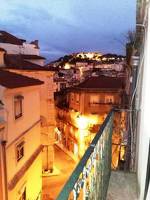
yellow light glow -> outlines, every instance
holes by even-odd
[[[64,67],[64,69],[70,69],[70,66],[67,62]]]
[[[81,130],[87,129],[96,124],[101,124],[103,122],[103,118],[97,115],[88,115],[84,116],[80,114],[80,113],[73,110],[70,111],[71,120],[74,125]]]
[[[90,124],[93,124],[91,125],[99,123],[99,121],[98,116],[94,116],[90,115],[89,118]]]
[[[90,131],[90,127],[97,124],[101,124],[104,118],[97,115],[89,114],[91,115],[81,115],[81,113],[74,110],[70,110],[70,114],[72,123],[78,129],[76,130],[70,130],[70,133],[74,135],[78,142],[78,153],[79,157],[83,156],[84,153],[87,147],[87,143],[88,145],[92,140],[94,138],[95,134],[91,135]]]
[[[92,59],[94,57],[94,53],[87,53],[86,56],[90,59]]]
[[[85,152],[85,145],[82,141],[82,143],[80,143],[79,148],[79,156],[82,157]]]
[[[108,59],[104,57],[103,56],[102,60],[105,61]]]
[[[77,125],[79,129],[83,130],[88,128],[89,122],[87,118],[83,116],[78,116],[76,119]]]
[[[120,155],[120,160],[123,160],[121,161],[125,160],[125,146],[121,146]]]
[[[83,75],[83,71],[82,67],[79,68],[80,74],[81,77]]]
[[[100,56],[103,56],[101,55],[103,54],[94,52],[90,52],[84,53],[86,52],[80,52],[82,53],[76,55],[78,56],[76,57],[87,58],[91,60],[98,60],[99,61],[100,60]]]

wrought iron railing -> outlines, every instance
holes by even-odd
[[[106,198],[109,181],[111,170],[111,143],[112,133],[113,115],[113,111],[111,111],[106,118],[99,131],[96,135],[80,161],[67,182],[60,193],[57,198],[57,200],[78,200],[76,199],[83,200],[105,200]]]

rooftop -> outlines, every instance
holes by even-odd
[[[38,55],[34,55],[24,54],[19,55],[24,59],[44,59],[45,61],[46,58]]]
[[[7,88],[12,89],[22,87],[32,86],[39,85],[43,84],[43,82],[37,79],[31,78],[21,75],[14,73],[8,71],[0,70],[0,85],[1,85]]]
[[[34,70],[49,71],[53,71],[52,69],[44,66],[41,66],[39,65],[26,60],[24,60],[26,56],[26,58],[29,56],[31,59],[32,55],[30,56],[31,55],[18,55],[10,54],[6,54],[5,57],[5,63],[7,68],[11,69],[26,70]],[[44,57],[38,56],[42,58]]]
[[[124,87],[124,79],[119,77],[114,77],[98,76],[94,76],[96,77],[91,77],[78,85],[75,87],[73,88],[76,89],[107,89],[105,90],[109,89],[116,90],[125,88]]]
[[[0,51],[6,52],[6,50],[2,48],[0,48]]]
[[[0,43],[8,43],[16,45],[22,45],[25,41],[26,43],[26,40],[18,38],[11,34],[5,31],[0,30]]]

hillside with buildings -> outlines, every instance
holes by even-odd
[[[108,199],[116,200],[120,200],[127,196],[125,199],[136,199],[136,189],[132,186],[136,184],[136,171],[138,179],[139,191],[140,200],[148,200],[146,196],[150,190],[150,156],[149,131],[147,110],[148,100],[143,101],[144,96],[141,92],[141,88],[148,91],[144,86],[148,83],[144,78],[150,74],[145,71],[141,72],[145,66],[148,71],[148,62],[143,62],[149,56],[140,58],[142,55],[140,45],[145,48],[145,34],[142,33],[147,29],[146,25],[138,27],[145,14],[144,21],[148,15],[143,13],[144,8],[143,1],[139,1],[137,12],[137,35],[134,44],[129,42],[126,47],[127,56],[119,55],[113,53],[103,54],[99,52],[80,52],[67,55],[47,64],[45,59],[40,53],[40,46],[37,40],[29,42],[6,31],[0,30],[0,200],[50,200],[54,199],[61,200],[76,199],[106,200],[109,179],[111,174],[110,188],[108,192]],[[115,198],[119,194],[122,198]],[[148,41],[146,47],[150,48]],[[146,123],[147,129],[143,128]],[[125,190],[127,185],[127,195]],[[133,189],[132,193],[129,188]]]
[[[96,66],[100,64],[111,64],[118,63],[125,60],[125,56],[121,55],[113,54],[109,53],[107,54],[103,54],[96,52],[81,52],[79,53],[74,53],[69,55],[65,55],[65,56],[60,58],[57,60],[51,62],[47,64],[47,66],[51,66],[58,67],[66,69],[69,69],[73,67],[78,63],[87,64],[94,64],[92,65]]]
[[[46,68],[53,69],[55,72],[55,81],[58,87],[57,86],[57,91],[59,91],[66,88],[71,87],[78,84],[88,78],[92,76],[97,76],[101,75],[115,77],[123,77],[127,76],[127,73],[125,63],[125,56],[113,54],[107,54],[101,55],[103,54],[95,52],[91,52],[85,53],[87,52],[82,52],[80,53],[73,53],[73,54],[62,57],[57,60],[45,65]]]
[[[54,158],[58,156],[58,148],[56,151],[56,146],[69,153],[71,159],[76,162],[82,157],[96,134],[100,126],[113,106],[117,108],[126,106],[126,102],[125,81],[126,83],[125,57],[112,54],[103,55],[95,52],[91,53],[76,53],[65,56],[50,64],[45,65],[45,58],[40,55],[40,48],[37,40],[29,43],[5,31],[0,31],[0,90],[2,139],[6,142],[6,159],[2,166],[3,171],[11,163],[13,170],[4,172],[8,173],[7,180],[4,173],[1,178],[8,183],[8,191],[6,195],[15,199],[16,191],[26,182],[22,189],[22,197],[28,193],[29,200],[33,196],[39,196],[42,189],[42,176],[50,175],[58,171]],[[119,162],[119,150],[116,150],[115,145],[125,145],[122,135],[123,133],[114,131],[113,138],[114,145],[113,147],[114,151],[113,155],[112,168],[117,169]],[[123,122],[126,118],[125,114],[121,113],[115,116],[115,123],[118,124],[122,123],[122,129],[125,126]],[[35,190],[30,187],[32,178],[37,180],[38,184]],[[11,156],[16,157],[16,159],[12,161]],[[30,137],[34,140],[34,146]],[[43,189],[43,195],[47,192]],[[15,152],[12,151],[15,146]],[[17,162],[17,168],[14,167]],[[37,171],[33,172],[36,167]],[[43,186],[45,183],[43,178],[43,180]],[[116,124],[116,130],[118,129]]]

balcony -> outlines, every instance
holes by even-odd
[[[61,191],[57,197],[57,200],[78,200],[76,199],[83,200],[81,199],[88,200],[122,200],[126,196],[128,200],[132,199],[133,200],[137,199],[136,196],[136,177],[134,173],[128,173],[117,171],[111,171],[111,162],[112,140],[113,118],[115,112],[111,111],[106,118],[99,131],[94,138],[90,145],[81,159],[73,172]]]
[[[131,173],[122,171],[112,171],[111,174],[107,195],[107,200],[137,200],[137,186],[136,175],[135,173]]]
[[[106,199],[107,192],[109,181],[111,170],[111,148],[112,128],[113,116],[113,112],[110,112],[100,129],[100,130],[96,135],[80,161],[75,169],[64,187],[60,193],[57,198],[57,200],[78,199]]]

